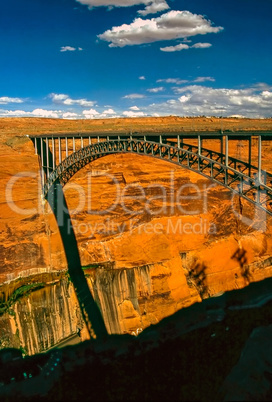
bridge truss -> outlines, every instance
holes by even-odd
[[[204,133],[165,133],[159,134],[155,133],[147,134],[135,133],[131,134],[109,133],[96,133],[62,134],[35,136],[30,136],[35,148],[35,153],[39,155],[42,169],[42,182],[43,196],[46,198],[51,187],[58,181],[64,186],[74,174],[88,164],[97,159],[110,154],[131,153],[149,156],[170,162],[195,172],[227,188],[231,191],[258,206],[272,216],[272,175],[262,169],[262,140],[272,140],[272,133],[243,132],[227,133]],[[246,141],[248,145],[247,161],[235,158],[229,154],[229,143],[233,141]],[[219,141],[219,151],[214,150],[203,147],[204,140]],[[252,164],[252,144],[255,140],[257,147],[257,166]]]

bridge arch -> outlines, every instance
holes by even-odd
[[[175,142],[164,143],[153,141],[138,139],[121,139],[119,138],[96,143],[83,147],[68,156],[54,169],[48,177],[43,187],[44,195],[46,198],[51,187],[58,181],[63,187],[71,178],[76,173],[88,164],[100,158],[114,154],[130,154],[132,153],[151,157],[166,161],[192,171],[221,185],[255,205],[257,205],[268,213],[272,215],[272,189],[264,184],[260,183],[258,179],[258,168],[246,162],[230,157],[226,161],[226,156],[221,153],[202,148],[200,153],[198,147],[192,145],[184,144],[179,148]],[[272,174],[266,173],[266,177],[272,178]]]

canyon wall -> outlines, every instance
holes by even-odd
[[[184,307],[208,297],[217,295],[225,291],[246,286],[249,282],[261,280],[272,275],[272,265],[271,218],[256,207],[237,197],[233,197],[229,191],[192,172],[150,157],[121,154],[102,158],[87,166],[76,174],[64,189],[76,236],[82,265],[92,292],[101,309],[109,333],[128,333],[137,335],[141,330]],[[67,264],[57,224],[48,204],[41,199],[39,162],[30,140],[25,137],[12,136],[8,138],[1,137],[0,146],[0,199],[1,205],[0,228],[0,283],[12,285],[18,277],[26,284],[32,275],[65,272]],[[62,339],[76,333],[78,327],[84,328],[71,282],[64,278],[56,284],[48,285],[25,296],[14,304],[13,313],[2,315],[0,322],[2,348],[7,345],[20,346],[32,353],[51,347]],[[232,151],[234,157],[237,150],[236,144]],[[239,214],[243,210],[243,220]]]

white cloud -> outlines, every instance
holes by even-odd
[[[20,98],[4,97],[0,97],[0,104],[18,103],[23,103],[24,101],[24,100]]]
[[[106,110],[102,113],[105,115],[114,115],[117,113],[112,109],[111,108]]]
[[[123,97],[123,99],[140,99],[145,98],[145,95],[134,93],[135,94],[130,94]]]
[[[40,108],[36,108],[38,109],[35,109],[31,112],[29,112],[21,110],[0,110],[0,115],[3,116],[10,117],[8,116],[17,117],[35,117],[54,118],[60,118],[61,116],[61,111],[45,110]]]
[[[140,75],[139,80],[146,80],[145,76],[141,76]]]
[[[173,78],[159,79],[155,82],[159,83],[163,82],[164,83],[180,85],[184,84],[193,83],[201,83],[206,81],[215,82],[215,79],[212,77],[206,76],[208,77],[198,77],[192,80],[183,80],[179,78]],[[173,87],[174,91],[179,91],[179,88]]]
[[[128,111],[124,111],[123,114],[124,116],[129,117],[143,117],[147,115],[143,112]]]
[[[212,44],[208,43],[196,43],[190,47],[195,48],[208,48],[212,46]]]
[[[137,106],[133,106],[128,109],[135,111],[139,111],[140,110]]]
[[[162,109],[165,115],[174,114],[184,116],[194,116],[198,115],[215,116],[229,116],[238,115],[255,118],[267,117],[271,117],[272,103],[272,88],[268,86],[265,90],[258,85],[247,88],[239,89],[213,88],[200,85],[189,85],[182,88],[178,88],[177,91],[181,96],[177,99],[171,99],[166,102],[159,104],[151,104],[148,109],[149,113],[159,113]]]
[[[68,96],[69,95],[63,94],[58,94],[52,93],[48,96],[52,99],[53,103],[58,104],[66,105],[67,106],[78,105],[82,107],[92,107],[94,106],[96,102],[95,101],[91,101],[84,99],[73,99]]]
[[[176,85],[184,84],[190,82],[187,80],[181,80],[178,78],[168,78],[166,79],[159,79],[156,81],[157,83],[162,82],[173,84],[178,84]]]
[[[186,44],[177,44],[179,45],[164,47],[159,49],[162,51],[167,52],[173,52],[182,50],[187,49],[189,49],[189,46]]]
[[[50,110],[46,110],[38,108],[34,110],[33,109],[32,115],[35,116],[50,118],[58,118],[60,117],[59,112]]]
[[[133,45],[156,42],[157,41],[178,39],[198,35],[203,35],[209,33],[219,33],[224,28],[212,26],[212,23],[201,15],[193,14],[188,11],[176,11],[172,10],[156,18],[146,19],[137,18],[129,25],[125,24],[117,26],[97,36],[102,40],[110,42],[109,47],[123,47],[129,45]]]
[[[75,0],[84,5],[87,5],[89,9],[96,7],[100,7],[102,6],[107,7],[110,9],[114,7],[128,7],[138,5],[145,5],[145,9],[137,12],[142,15],[152,14],[169,9],[169,5],[167,4],[165,0]]]
[[[76,51],[76,48],[69,46],[62,46],[60,50],[60,52],[72,51]]]
[[[150,14],[154,14],[159,12],[164,11],[170,8],[166,1],[162,0],[153,0],[150,5],[147,5],[144,10],[140,10],[138,13],[144,16]]]
[[[198,77],[190,82],[196,83],[207,82],[205,81],[215,82],[215,79],[213,77],[209,77],[210,76],[206,77]]]
[[[190,46],[186,44],[182,43],[183,44],[174,45],[176,46],[171,46],[160,48],[161,51],[168,52],[173,52],[182,50],[192,48],[197,48],[201,49],[208,48],[212,46],[212,44],[208,43],[197,43],[191,46]]]
[[[164,91],[165,88],[161,86],[162,87],[159,87],[147,89],[147,91],[152,93],[156,93]]]
[[[62,114],[62,117],[65,119],[74,119],[79,117],[77,113],[70,112],[66,112]]]
[[[76,48],[71,46],[62,46],[60,50],[60,52],[74,51],[79,50],[77,51],[81,51],[84,50],[80,47]]]
[[[94,119],[96,116],[96,119],[99,115],[99,113],[94,109],[91,109],[87,110],[83,110],[82,115],[83,113],[83,116],[87,119]]]

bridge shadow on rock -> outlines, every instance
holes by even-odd
[[[61,184],[57,181],[49,190],[47,197],[47,199],[55,216],[62,240],[66,256],[68,267],[68,272],[73,283],[83,316],[83,318],[88,328],[91,338],[106,339],[108,334],[99,308],[92,295],[83,271],[81,267],[81,263],[76,239],[72,224],[71,219]]]
[[[77,243],[68,208],[60,182],[57,180],[49,189],[46,198],[56,219],[62,240],[67,261],[68,267],[68,271],[76,293],[84,320],[87,326],[91,338],[107,339],[107,331],[99,308],[92,295],[87,282],[83,271],[81,267],[81,263]],[[47,177],[51,170],[47,171],[47,167],[42,166],[42,161],[47,161],[47,166],[53,166],[53,156],[51,151],[44,141],[37,141],[37,151],[41,158],[40,163],[43,172]],[[33,146],[35,144],[32,138]]]

